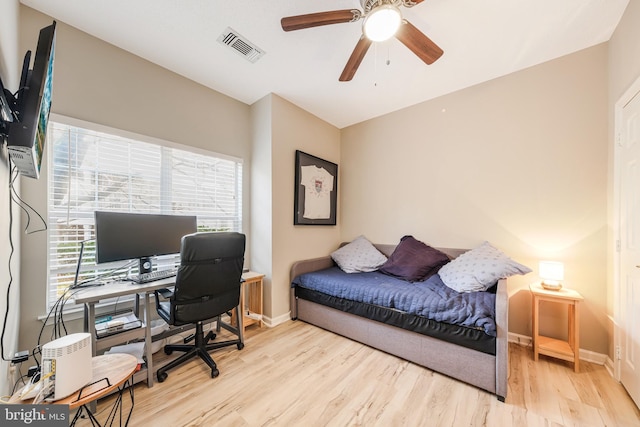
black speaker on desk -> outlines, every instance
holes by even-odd
[[[152,270],[152,262],[150,257],[144,257],[139,259],[139,274],[143,274],[150,273]]]

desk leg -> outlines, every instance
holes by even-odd
[[[91,337],[92,347],[92,357],[95,357],[97,352],[97,338],[95,326],[95,303],[85,303],[84,308],[85,313],[84,318],[84,328],[86,332],[90,333]]]
[[[134,313],[136,317],[141,318],[139,317],[140,309],[140,294],[136,293],[135,297],[134,308]]]
[[[147,367],[147,383],[148,387],[153,387],[153,373],[154,375],[153,366],[152,339],[151,334],[151,318],[150,295],[148,292],[145,292],[145,299],[144,303],[145,307],[145,356],[145,360]]]
[[[95,357],[97,354],[97,337],[95,325],[95,305],[94,301],[89,303],[85,303],[84,307],[85,313],[84,319],[85,325],[85,331],[89,333],[91,337],[92,349],[92,357]],[[97,407],[96,402],[89,403],[89,407],[85,408],[88,413],[95,412]]]

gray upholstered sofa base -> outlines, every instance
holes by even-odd
[[[497,335],[495,356],[443,341],[348,313],[302,299],[296,298],[292,289],[291,305],[292,318],[301,320],[349,338],[475,386],[497,395],[499,400],[504,401],[507,394],[508,360],[508,298],[506,280],[499,280],[496,298],[496,319]],[[333,263],[330,256],[297,262],[293,265],[291,271],[291,279],[300,274],[331,267]],[[438,248],[453,258],[465,250]],[[385,254],[391,254],[394,245],[375,245]]]

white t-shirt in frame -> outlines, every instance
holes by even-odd
[[[301,183],[305,188],[305,201],[303,217],[307,219],[329,219],[331,214],[331,193],[333,189],[334,177],[327,171],[323,168],[316,167],[315,165],[301,166]]]

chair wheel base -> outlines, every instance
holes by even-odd
[[[162,383],[163,382],[165,381],[168,376],[169,375],[165,372],[158,372],[157,375],[158,382]]]
[[[237,344],[237,348],[238,350],[242,350],[244,347],[244,343],[241,342]]]
[[[209,331],[207,335],[206,335],[204,339],[205,339],[205,343],[211,341],[215,340],[217,335],[211,331]]]
[[[218,377],[220,373],[218,369],[212,369],[211,372],[211,378],[214,378]]]

